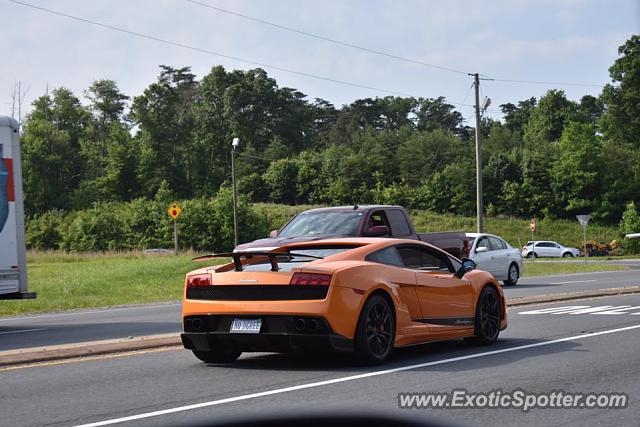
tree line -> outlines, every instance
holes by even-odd
[[[65,211],[88,209],[99,203],[157,199],[159,193],[181,200],[211,198],[230,185],[231,140],[238,136],[242,142],[236,159],[238,191],[250,201],[292,204],[336,204],[393,203],[415,208],[469,215],[475,212],[475,176],[474,129],[466,125],[461,113],[443,97],[431,98],[396,97],[364,98],[339,108],[322,99],[311,100],[297,89],[282,87],[262,69],[228,71],[217,65],[199,81],[189,68],[160,67],[159,77],[138,96],[130,98],[111,80],[96,80],[80,97],[62,86],[36,100],[22,130],[25,209],[31,219],[52,210]],[[617,224],[629,202],[640,203],[640,36],[634,35],[619,48],[619,57],[609,69],[611,80],[598,96],[584,95],[578,102],[568,99],[563,90],[551,89],[542,96],[500,105],[504,120],[482,119],[484,195],[487,214],[529,217],[573,218],[576,214],[593,213],[596,222]]]

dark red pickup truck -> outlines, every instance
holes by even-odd
[[[459,258],[467,257],[469,252],[469,243],[464,232],[457,232],[417,233],[404,208],[400,206],[380,205],[372,205],[360,206],[348,206],[320,208],[304,211],[293,218],[279,230],[272,231],[270,237],[239,245],[235,249],[236,251],[257,250],[270,250],[287,243],[309,241],[335,237],[388,237],[419,240],[424,241],[440,248]]]

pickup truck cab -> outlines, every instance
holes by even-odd
[[[459,258],[465,258],[468,254],[468,241],[466,235],[461,232],[417,233],[405,209],[401,206],[379,205],[369,205],[361,206],[348,206],[318,208],[304,211],[294,217],[279,230],[272,231],[269,238],[257,240],[253,242],[242,244],[236,247],[235,251],[268,251],[287,243],[310,241],[339,237],[383,237],[408,239],[425,241],[446,251]]]

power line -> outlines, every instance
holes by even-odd
[[[556,86],[569,86],[592,87],[597,87],[602,88],[605,86],[601,84],[581,83],[557,82],[544,81],[526,80],[506,79],[494,78],[493,81],[499,82],[529,84],[549,85]]]
[[[233,11],[209,4],[194,0],[184,0],[190,3],[248,20],[283,30],[293,32],[305,36],[325,41],[343,46],[394,59],[444,71],[460,74],[467,74],[467,72],[448,67],[432,64],[386,52],[369,48],[344,41],[327,37],[306,31],[287,26]]]
[[[251,21],[301,35],[325,41],[339,45],[398,60],[444,71],[460,74],[468,74],[467,72],[452,68],[429,63],[378,50],[331,38],[259,18],[216,6],[196,0],[185,0],[186,2]],[[505,79],[497,79],[491,79],[499,82],[529,84],[564,86],[575,86],[604,87],[604,85],[587,83],[555,82],[531,80]]]
[[[295,70],[278,66],[250,60],[205,49],[183,43],[177,42],[111,25],[53,10],[16,0],[6,0],[12,3],[42,11],[48,13],[78,21],[111,30],[176,47],[178,47],[202,53],[225,58],[261,67],[268,68],[318,80],[326,81],[343,85],[405,97],[413,97],[414,95],[401,92],[345,81]]]

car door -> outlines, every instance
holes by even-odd
[[[541,257],[548,257],[553,256],[552,243],[548,242],[540,242],[536,244],[535,249],[536,254]]]
[[[495,271],[497,270],[495,258],[493,251],[493,248],[489,240],[488,236],[481,236],[476,239],[476,243],[472,259],[476,262],[477,268],[481,270],[487,271],[495,276]],[[486,248],[486,251],[482,251],[478,252],[478,248]]]
[[[491,272],[497,280],[506,280],[508,268],[511,261],[510,252],[505,242],[498,238],[493,236],[488,236],[489,242],[492,248],[491,255],[491,262],[492,270]]]
[[[393,283],[399,287],[398,291],[401,295],[401,300],[405,302],[407,310],[411,319],[418,322],[422,317],[422,313],[416,289],[416,280],[415,273],[411,270],[406,269],[404,264],[395,246],[390,246],[372,253],[366,256],[365,260],[397,268],[389,268],[385,270],[385,276]]]
[[[416,281],[416,290],[423,317],[420,321],[427,324],[434,331],[440,331],[470,327],[473,323],[474,314],[473,309],[471,284],[468,280],[455,277],[452,265],[447,254],[438,250],[420,245],[398,245],[398,251],[406,268],[414,270]]]
[[[551,242],[550,255],[548,256],[557,257],[561,257],[563,248],[558,244],[554,242]]]

